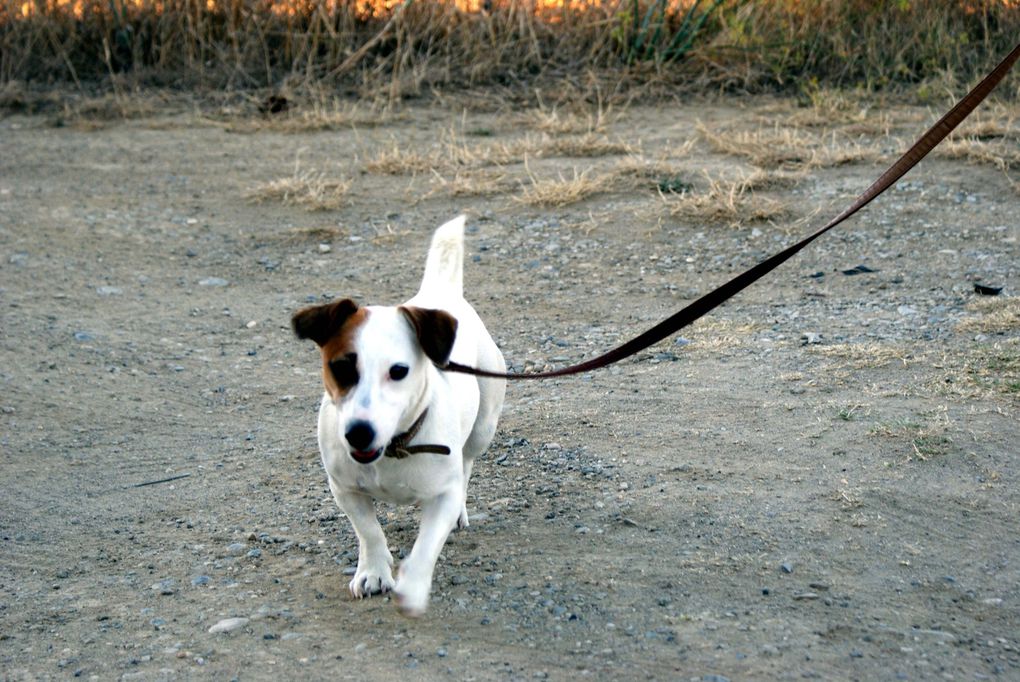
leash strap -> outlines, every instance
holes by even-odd
[[[597,357],[564,368],[543,372],[510,374],[490,371],[450,362],[440,369],[483,377],[515,380],[553,378],[587,372],[602,368],[631,356],[670,336],[708,313],[782,264],[818,238],[853,215],[885,191],[918,163],[968,116],[994,89],[1020,58],[1020,42],[1009,55],[948,112],[940,119],[847,208],[816,232],[765,260],[701,297],[670,317],[636,337]]]

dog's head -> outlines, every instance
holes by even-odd
[[[322,358],[322,374],[326,392],[338,410],[339,440],[347,445],[352,457],[363,464],[375,461],[398,432],[399,426],[413,420],[423,410],[429,367],[434,363],[442,366],[448,361],[456,335],[457,320],[445,311],[408,306],[392,307],[360,307],[349,298],[327,304],[307,307],[294,314],[292,324],[295,334],[302,339],[311,339],[319,346]]]

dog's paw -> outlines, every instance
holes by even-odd
[[[428,605],[431,580],[414,580],[402,572],[393,591],[398,608],[403,615],[410,617],[418,617],[424,614]]]
[[[466,504],[462,509],[458,518],[456,525],[457,530],[463,530],[469,527],[469,519]]]
[[[391,591],[395,585],[389,565],[384,563],[380,566],[359,566],[354,577],[349,584],[349,589],[352,596],[359,599]]]

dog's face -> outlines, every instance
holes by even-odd
[[[296,312],[292,319],[293,329],[299,338],[313,340],[320,348],[322,359],[322,374],[326,392],[338,411],[339,441],[346,445],[353,459],[366,464],[375,461],[398,432],[399,427],[419,416],[410,412],[420,410],[427,387],[428,368],[431,363],[442,365],[449,359],[456,333],[457,320],[444,311],[407,306],[393,307],[360,307],[349,298],[323,305],[309,307]]]

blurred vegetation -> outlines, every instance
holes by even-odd
[[[919,94],[957,92],[993,66],[1020,39],[1020,0],[564,0],[473,0],[403,0],[283,0],[0,0],[0,89],[71,87],[94,93],[123,88],[158,88],[227,91],[324,89],[341,96],[409,98],[437,90],[482,87],[528,88],[544,82],[567,83],[575,90],[644,88],[646,92],[791,91],[807,95],[824,88],[880,89],[910,87]],[[1014,74],[1003,89],[1006,97],[1016,98],[1020,81]]]

